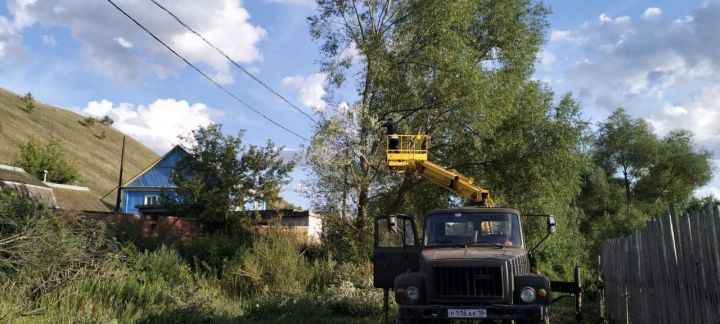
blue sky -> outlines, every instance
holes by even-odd
[[[32,92],[38,100],[90,115],[111,115],[116,121],[115,125],[161,154],[177,141],[177,136],[209,122],[222,123],[226,132],[235,133],[245,128],[245,143],[262,144],[268,139],[286,147],[288,156],[302,148],[303,141],[263,120],[190,69],[104,1],[62,0],[7,0],[0,3],[0,86],[19,93]],[[551,86],[557,93],[572,92],[581,102],[585,116],[594,123],[601,121],[615,108],[623,105],[633,116],[647,119],[661,136],[675,128],[692,129],[701,147],[720,153],[720,103],[715,100],[720,94],[720,3],[716,1],[565,1],[545,1],[552,10],[546,45],[538,59],[535,77]],[[313,0],[183,0],[160,1],[254,74],[308,112],[332,109],[335,103],[324,101],[324,76],[318,72],[319,47],[309,36],[306,17],[314,13]],[[257,109],[303,136],[311,136],[311,121],[236,69],[147,0],[116,0],[119,5],[185,56]],[[283,194],[289,201],[308,207],[308,202],[296,191],[304,173],[298,169]],[[698,194],[713,193],[720,197],[720,181],[716,178]],[[354,100],[352,85],[336,94],[338,102]]]

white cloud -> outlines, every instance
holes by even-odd
[[[56,40],[55,40],[54,36],[45,34],[44,33],[41,37],[41,39],[43,43],[44,44],[51,47],[55,47],[57,44]]]
[[[711,195],[715,197],[716,199],[720,199],[720,187],[715,186],[711,185],[707,185],[696,190],[695,192],[695,196],[700,198],[709,196]]]
[[[553,30],[551,33],[551,35],[550,40],[554,42],[564,40],[568,38],[571,33],[570,31],[564,30]]]
[[[277,3],[286,4],[297,5],[314,6],[315,4],[315,0],[265,0],[265,2],[270,3]]]
[[[148,105],[135,105],[128,103],[121,103],[115,106],[111,101],[103,100],[89,102],[82,112],[91,116],[100,117],[107,115],[111,117],[114,121],[113,127],[133,137],[152,149],[159,153],[163,153],[179,142],[178,135],[186,135],[200,126],[205,126],[213,122],[210,117],[218,112],[201,103],[190,104],[185,100],[165,99],[159,99]]]
[[[644,12],[642,16],[645,19],[652,19],[660,17],[662,15],[662,11],[660,8],[654,7],[648,7]]]
[[[24,51],[21,38],[18,34],[13,26],[12,22],[8,20],[5,16],[0,15],[0,59],[2,59],[9,55],[13,55],[17,56],[22,54]]]
[[[128,49],[133,47],[134,45],[130,42],[121,37],[117,37],[112,40],[114,40],[121,46]]]
[[[638,20],[627,17],[614,17],[604,14],[573,29],[552,31],[550,48],[553,53],[568,53],[570,60],[553,63],[554,72],[563,68],[565,72],[553,73],[554,78],[558,73],[564,80],[563,84],[552,83],[564,91],[572,91],[579,97],[585,111],[597,122],[605,118],[610,112],[618,107],[625,107],[633,117],[644,118],[653,125],[658,135],[663,136],[676,129],[685,129],[694,133],[694,141],[698,146],[709,150],[720,157],[720,69],[720,6],[720,1],[706,1],[687,13],[680,14],[676,17],[669,17],[658,8],[648,8]],[[716,177],[710,186],[720,189],[720,178]],[[720,170],[720,161],[715,160],[716,169]]]
[[[311,109],[316,112],[324,110],[327,105],[323,98],[326,93],[324,87],[326,79],[326,74],[322,73],[316,73],[305,77],[301,75],[289,76],[284,77],[281,82],[283,86],[294,88],[298,90],[299,99],[302,101],[303,105]]]
[[[585,40],[576,44],[564,44],[568,46],[578,45],[586,60],[567,68],[564,79],[573,84],[586,102],[609,110],[618,107],[646,106],[663,107],[668,99],[672,98],[673,105],[684,106],[695,92],[713,84],[720,83],[720,68],[720,34],[714,31],[720,29],[720,2],[709,2],[700,6],[682,19],[674,21],[661,16],[656,8],[649,8],[644,15],[655,15],[653,20],[631,21],[629,17],[612,18],[605,14],[599,16],[598,21],[587,22],[576,30],[554,32],[550,39],[563,40],[572,37]],[[650,116],[646,110],[645,116]]]
[[[720,153],[720,102],[716,99],[720,97],[720,84],[716,84],[702,90],[700,93],[681,106],[667,103],[658,111],[653,113],[647,119],[655,128],[658,133],[663,135],[674,129],[686,129],[692,131],[695,135],[695,139],[698,144],[714,151]]]
[[[585,40],[581,36],[574,32],[566,30],[552,30],[550,37],[550,42],[560,42],[565,41],[575,43],[581,43]]]
[[[552,64],[555,62],[556,58],[554,54],[548,50],[547,49],[542,51],[539,55],[539,63],[542,68],[546,70],[550,70],[552,68]]]
[[[15,18],[14,25],[18,29],[40,24],[47,27],[61,27],[68,28],[73,37],[82,44],[82,52],[94,70],[112,79],[129,80],[149,71],[162,78],[185,66],[182,62],[109,4],[103,1],[67,0],[10,0],[9,9]],[[265,37],[265,29],[250,23],[250,15],[239,0],[215,0],[201,1],[184,0],[180,1],[160,1],[170,10],[210,41],[227,53],[232,59],[246,65],[263,59],[258,46]],[[165,13],[148,1],[118,0],[117,4],[137,20],[193,63],[204,63],[210,67],[209,75],[218,75],[222,83],[233,82],[227,60]],[[118,51],[118,44],[128,50]]]
[[[8,8],[14,16],[13,26],[16,30],[20,30],[35,23],[35,19],[27,10],[28,7],[36,4],[36,0],[12,0],[7,2]]]

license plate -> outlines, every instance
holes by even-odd
[[[448,309],[448,318],[483,318],[487,317],[487,309]]]

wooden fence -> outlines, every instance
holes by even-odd
[[[673,210],[652,220],[646,228],[623,238],[610,240],[604,243],[601,260],[601,267],[605,284],[604,294],[606,314],[618,323],[720,323],[720,213],[717,204],[705,206],[702,212],[678,217]]]

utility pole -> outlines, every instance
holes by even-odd
[[[117,190],[116,203],[115,208],[115,212],[118,213],[120,212],[121,196],[122,185],[123,179],[123,170],[124,160],[125,146],[126,136],[123,136],[122,150],[121,155],[120,167],[119,176],[119,180]]]

